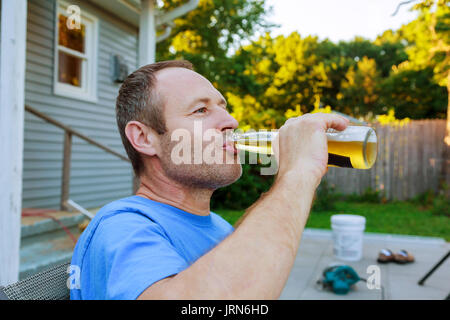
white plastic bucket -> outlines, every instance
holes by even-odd
[[[362,216],[345,214],[339,214],[331,216],[331,224],[333,232],[333,249],[335,257],[340,260],[351,261],[358,261],[362,258],[363,238],[365,227],[366,218]]]

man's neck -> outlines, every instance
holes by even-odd
[[[205,216],[210,214],[210,201],[213,191],[208,189],[198,189],[182,185],[173,181],[160,172],[152,172],[152,175],[144,174],[140,176],[140,186],[136,193],[136,195],[173,206],[190,213]]]

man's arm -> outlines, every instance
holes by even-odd
[[[327,167],[327,144],[325,132],[328,127],[343,131],[349,122],[341,116],[322,114],[320,115],[308,115],[288,121],[279,131],[279,145],[275,151],[279,156],[279,169],[277,177],[272,188],[259,199],[247,212],[246,217],[235,231],[217,246],[199,259],[188,268],[174,276],[161,280],[145,290],[137,299],[274,299],[278,298],[286,282],[295,259],[302,233],[308,217],[314,193]]]

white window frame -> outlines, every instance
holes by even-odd
[[[68,16],[67,9],[70,4],[66,2],[58,0],[55,15],[55,23],[54,68],[54,81],[53,92],[55,95],[97,103],[97,66],[98,44],[98,18],[88,13],[81,9],[81,23],[85,25],[86,30],[85,41],[85,53],[81,53],[75,50],[59,45],[59,13]],[[66,53],[79,58],[83,59],[81,73],[81,87],[74,86],[66,83],[59,82],[58,74],[59,62],[59,51]]]

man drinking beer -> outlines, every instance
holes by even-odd
[[[212,130],[222,135],[237,128],[239,123],[229,114],[224,97],[207,79],[192,70],[192,65],[186,61],[164,61],[142,67],[130,75],[121,86],[116,105],[117,123],[125,148],[140,182],[136,195],[115,201],[103,207],[96,215],[79,239],[73,255],[72,264],[80,268],[80,288],[71,288],[71,299],[275,299],[280,296],[294,262],[303,230],[309,215],[314,193],[327,169],[327,129],[345,130],[349,121],[342,116],[327,114],[309,114],[288,120],[279,130],[278,171],[272,188],[249,208],[236,229],[210,210],[210,199],[215,189],[234,183],[243,172],[238,161],[218,163],[173,163],[172,156],[175,145],[171,138],[173,131],[181,129],[194,133],[195,123],[201,122],[203,130]],[[226,142],[215,146],[215,152],[221,151],[228,157],[237,158],[238,154],[233,144]],[[194,143],[204,144],[201,135],[194,135]]]

